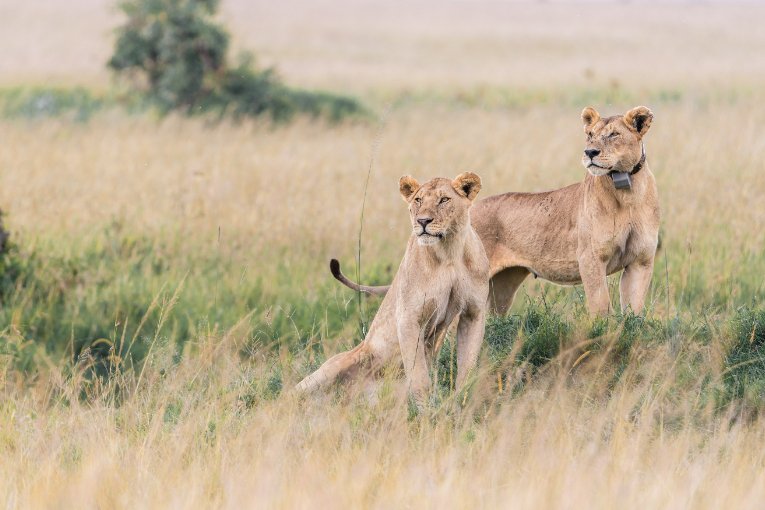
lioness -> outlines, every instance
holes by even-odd
[[[470,207],[481,186],[480,177],[467,171],[453,179],[437,178],[420,185],[414,178],[407,176],[400,178],[400,193],[408,204],[413,231],[404,256],[393,282],[376,315],[364,340],[352,350],[331,357],[320,368],[300,382],[295,389],[301,394],[327,385],[338,379],[354,376],[364,369],[374,372],[401,352],[410,392],[421,405],[429,389],[428,357],[441,346],[435,342],[458,316],[456,388],[461,388],[477,360],[484,334],[485,311],[489,288],[489,263],[481,242],[470,223]]]
[[[606,276],[623,269],[620,285],[621,308],[641,312],[651,279],[658,238],[660,216],[656,182],[647,164],[643,138],[651,126],[653,114],[647,107],[639,106],[621,115],[602,118],[593,107],[585,108],[582,113],[586,141],[582,162],[587,171],[584,181],[553,191],[537,193],[508,193],[489,197],[476,203],[471,216],[474,229],[482,241],[491,265],[491,306],[496,313],[503,314],[509,309],[519,286],[529,274],[563,285],[583,284],[590,313],[602,315],[611,311]],[[333,260],[330,267],[336,278],[355,290],[384,295],[388,287],[359,286],[342,275],[337,261]]]

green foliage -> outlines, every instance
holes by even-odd
[[[155,238],[127,235],[120,223],[116,222],[93,237],[71,245],[62,254],[45,242],[22,252],[11,244],[0,256],[0,354],[12,355],[15,366],[28,370],[36,369],[35,353],[41,352],[90,366],[94,374],[106,376],[114,370],[115,363],[138,365],[153,351],[161,347],[176,354],[162,363],[176,363],[189,340],[220,334],[250,316],[243,324],[245,340],[240,349],[244,357],[257,352],[276,352],[284,346],[297,353],[309,346],[318,350],[323,336],[335,337],[346,331],[358,313],[356,300],[326,300],[327,296],[339,290],[329,277],[326,286],[310,294],[294,284],[295,272],[288,257],[276,269],[275,286],[286,289],[276,293],[257,276],[243,278],[241,266],[223,252],[209,251],[177,244],[175,240],[159,241]],[[264,394],[278,395],[282,375],[273,373]]]
[[[298,113],[327,117],[332,120],[362,113],[363,109],[356,100],[330,94],[291,90],[280,81],[273,69],[258,70],[251,56],[246,56],[233,68],[227,61],[229,35],[213,18],[218,6],[217,0],[125,0],[119,5],[129,20],[119,29],[114,53],[108,63],[109,67],[122,74],[143,82],[143,91],[162,112],[177,110],[190,114],[214,112],[222,116],[228,114],[238,117],[268,114],[275,120],[285,120]]]
[[[96,112],[104,107],[106,100],[93,94],[86,89],[78,87],[73,89],[40,87],[23,88],[19,87],[0,90],[0,114],[6,118],[16,118],[37,119],[51,117],[67,117],[76,121],[86,121]]]
[[[0,371],[4,372],[8,371],[26,375],[34,373],[37,369],[39,358],[41,351],[40,347],[31,340],[24,339],[21,335],[7,330],[0,331]]]
[[[2,323],[0,331],[0,372],[10,369],[22,373],[29,373],[35,369],[38,357],[38,345],[26,339],[14,328]],[[10,234],[5,230],[2,218],[4,214],[0,210],[0,309],[6,306],[17,284],[21,279],[24,269],[24,265],[16,246],[10,239]]]
[[[241,356],[265,358],[267,371],[248,381],[241,393],[240,404],[244,409],[278,396],[297,371],[306,373],[340,348],[358,343],[353,333],[359,311],[356,297],[327,277],[326,284],[307,292],[300,283],[306,276],[287,252],[265,286],[260,277],[244,278],[240,264],[224,252],[179,244],[179,240],[129,235],[117,221],[104,230],[68,246],[64,252],[53,250],[46,242],[21,251],[0,226],[0,262],[0,371],[28,378],[53,359],[67,360],[68,371],[75,367],[87,377],[99,376],[105,379],[119,370],[137,369],[148,360],[157,371],[169,370],[203,338],[218,337],[237,324]],[[503,385],[511,384],[514,391],[521,391],[527,378],[577,344],[584,350],[606,355],[614,378],[607,381],[609,388],[621,382],[623,373],[635,373],[646,353],[659,348],[678,356],[673,382],[679,396],[683,387],[694,388],[701,403],[715,401],[719,410],[740,402],[748,410],[765,410],[765,309],[744,307],[721,327],[697,314],[664,320],[627,313],[591,321],[577,304],[539,299],[519,307],[517,314],[487,319],[485,338],[490,371],[498,371]],[[453,338],[447,337],[434,366],[441,393],[451,393],[456,377],[456,355]],[[725,347],[722,367],[713,368],[704,354],[715,340]],[[388,267],[367,266],[365,281],[381,284],[390,278]],[[366,297],[361,303],[371,317],[380,300]],[[169,406],[165,417],[168,424],[176,420],[179,410]],[[345,338],[325,351],[322,339]]]
[[[325,117],[332,121],[338,121],[344,118],[364,113],[363,107],[355,99],[331,93],[301,90],[294,89],[289,92],[288,97],[292,105],[292,110],[303,112],[315,117]]]
[[[623,364],[627,362],[628,355],[634,345],[666,340],[668,333],[666,326],[660,321],[629,312],[616,317],[598,318],[593,321],[588,337],[594,340],[592,347],[595,350],[609,349]]]
[[[12,242],[9,232],[5,230],[3,220],[3,212],[0,210],[0,307],[6,304],[15,287],[19,281],[24,270],[24,262],[19,255],[17,246]]]
[[[213,78],[224,70],[229,37],[222,27],[213,22],[211,18],[217,7],[217,0],[128,0],[121,3],[122,10],[129,18],[128,23],[119,29],[114,54],[108,62],[109,67],[117,71],[137,71],[147,80],[150,94],[160,107],[167,110],[179,108],[191,109],[213,92],[215,85]]]
[[[530,88],[509,87],[484,85],[454,92],[435,89],[402,92],[386,100],[392,100],[397,107],[413,104],[422,104],[445,103],[457,106],[472,108],[519,110],[542,106],[557,106],[567,108],[578,108],[587,104],[605,104],[626,108],[630,105],[642,103],[655,105],[676,104],[684,99],[684,92],[674,88],[657,88],[637,90],[614,83],[609,86],[597,85],[580,86],[570,85],[563,87],[542,88],[538,87]]]
[[[731,322],[731,343],[724,363],[722,403],[734,400],[740,401],[745,408],[763,408],[765,401],[765,309],[753,309],[746,307],[741,307]]]
[[[166,425],[172,426],[177,424],[181,416],[183,409],[183,402],[179,399],[173,399],[165,405],[165,410],[163,420]]]
[[[510,355],[517,342],[521,342],[516,353],[516,360],[537,367],[546,363],[555,357],[560,351],[561,344],[572,330],[572,326],[560,314],[550,307],[543,305],[530,305],[522,315],[496,316],[489,317],[487,321],[485,338],[489,351],[490,358],[495,362],[502,362]]]
[[[457,363],[456,346],[453,338],[447,337],[444,342],[442,347],[437,356],[435,364],[436,383],[441,390],[450,391],[454,390],[455,386],[457,371]]]
[[[283,387],[282,367],[275,358],[274,361],[261,368],[260,373],[248,373],[245,380],[239,380],[236,385],[237,401],[237,407],[241,410],[245,411],[253,408],[265,401],[276,399],[282,393]]]

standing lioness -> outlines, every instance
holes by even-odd
[[[505,313],[511,305],[518,287],[530,273],[563,286],[583,283],[590,313],[605,314],[611,309],[606,277],[623,269],[620,286],[621,308],[641,312],[651,279],[658,238],[660,215],[656,183],[647,163],[643,139],[651,125],[653,114],[648,108],[641,106],[629,110],[626,114],[603,118],[590,106],[582,111],[586,143],[582,161],[587,171],[584,181],[553,191],[538,193],[508,193],[489,197],[476,203],[472,212],[472,224],[482,241],[491,265],[491,303],[497,313]],[[365,287],[357,285],[343,276],[334,260],[331,268],[335,277],[352,288],[372,293],[384,293],[388,287]]]
[[[413,232],[409,239],[405,254],[393,282],[376,315],[364,340],[354,349],[334,356],[295,387],[300,392],[308,392],[327,385],[338,379],[355,375],[362,370],[375,371],[400,353],[411,392],[418,403],[422,403],[430,387],[428,359],[439,346],[435,344],[456,317],[459,322],[457,332],[457,390],[462,387],[479,354],[484,332],[485,312],[489,286],[489,264],[481,242],[470,224],[470,207],[481,186],[480,177],[467,171],[453,179],[436,178],[420,186],[416,180],[407,176],[400,178],[400,191],[409,208]]]

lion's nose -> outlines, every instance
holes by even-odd
[[[597,156],[601,153],[601,151],[597,149],[588,149],[583,152],[591,159],[592,159]]]
[[[433,218],[418,218],[417,221],[422,227],[424,229],[425,229],[427,225],[431,223],[433,220]]]

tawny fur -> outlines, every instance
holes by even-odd
[[[643,137],[650,127],[654,115],[647,107],[639,106],[622,115],[603,119],[593,108],[585,108],[581,114],[587,140],[582,161],[587,171],[584,181],[553,191],[538,193],[508,193],[489,197],[476,203],[471,213],[473,227],[482,241],[489,260],[491,277],[490,302],[495,313],[503,314],[510,308],[517,290],[528,275],[533,274],[554,283],[565,285],[583,284],[590,313],[602,315],[612,310],[605,276],[623,270],[620,285],[621,308],[641,313],[650,283],[658,240],[660,217],[658,194],[654,177],[646,161],[639,172],[632,176],[632,190],[616,189],[609,171],[630,172],[641,159],[643,152]],[[370,293],[383,293],[384,287],[364,288]],[[601,151],[592,158],[586,152]]]
[[[480,189],[480,177],[468,172],[452,180],[441,178],[434,179],[421,186],[412,177],[401,177],[400,192],[408,204],[413,231],[401,264],[364,340],[353,349],[334,356],[296,386],[298,393],[307,393],[326,386],[339,379],[372,375],[387,363],[400,359],[403,363],[410,391],[420,405],[426,399],[430,386],[428,363],[438,350],[445,331],[453,321],[457,319],[457,389],[461,388],[476,363],[483,338],[486,307],[489,288],[489,263],[480,240],[471,226],[470,211],[473,200]]]

